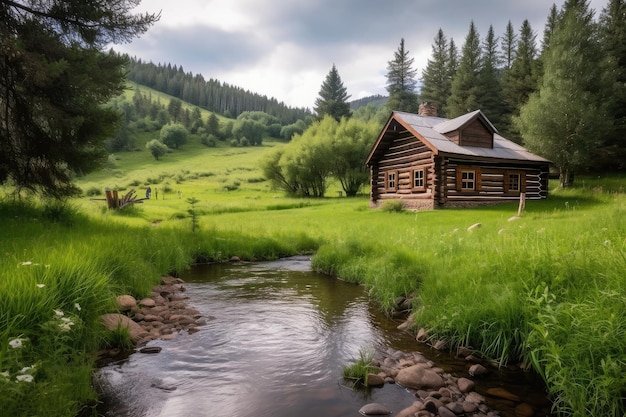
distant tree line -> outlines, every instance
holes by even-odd
[[[274,98],[269,98],[264,95],[257,94],[215,79],[205,80],[202,75],[184,71],[182,66],[167,64],[155,64],[151,62],[146,63],[139,59],[129,57],[129,62],[127,79],[162,92],[199,107],[228,117],[236,118],[245,111],[260,111],[276,117],[282,125],[288,125],[312,115],[310,109],[300,108],[292,108]]]

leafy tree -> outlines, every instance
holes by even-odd
[[[166,154],[168,150],[168,146],[163,143],[157,139],[153,139],[146,143],[146,149],[151,153],[155,160],[159,160],[160,157]]]
[[[106,160],[105,139],[113,133],[118,117],[113,109],[102,105],[123,91],[126,59],[112,52],[103,52],[106,45],[127,41],[145,32],[160,16],[152,14],[131,14],[137,2],[130,0],[113,0],[105,2],[85,2],[81,0],[18,1],[0,0],[0,118],[0,185],[9,182],[15,186],[17,192],[24,189],[58,198],[76,194],[80,190],[71,182],[75,173],[85,173],[97,168]]]
[[[265,126],[260,122],[249,119],[244,119],[236,121],[233,127],[232,133],[235,138],[238,139],[240,144],[245,144],[246,142],[242,143],[242,139],[245,138],[247,139],[247,143],[254,145],[262,145],[263,136],[265,133]]]
[[[432,58],[428,60],[426,68],[422,71],[422,77],[421,100],[436,106],[440,116],[445,117],[446,112],[445,107],[446,102],[451,93],[451,81],[452,79],[449,64],[450,59],[447,40],[442,29],[439,29],[432,48]]]
[[[390,110],[413,112],[417,111],[417,97],[415,90],[417,82],[415,79],[417,72],[413,67],[414,59],[409,57],[409,51],[404,48],[404,39],[401,39],[400,45],[398,49],[394,54],[394,59],[388,62],[387,84],[386,89],[389,95],[387,106]]]
[[[338,121],[343,117],[350,117],[351,112],[349,104],[347,100],[351,97],[347,94],[347,90],[343,83],[334,63],[322,84],[319,92],[319,96],[315,101],[315,111],[319,118],[323,118],[326,114]]]
[[[447,113],[448,117],[454,118],[466,113],[479,109],[480,86],[479,75],[482,65],[482,54],[479,35],[472,20],[462,51],[462,54],[458,68],[452,82],[451,90],[451,94],[447,102]]]
[[[367,184],[369,180],[369,171],[367,167],[364,163],[373,145],[380,128],[379,124],[375,122],[368,123],[355,119],[343,119],[340,123],[335,132],[335,136],[331,139],[332,169],[333,176],[339,181],[346,196],[355,196],[363,185]]]
[[[188,131],[183,125],[179,124],[170,124],[162,127],[159,138],[160,138],[161,142],[168,146],[169,148],[173,148],[177,149],[183,144],[187,143]]]
[[[607,130],[607,104],[603,97],[606,86],[602,74],[598,69],[598,63],[603,62],[604,56],[588,6],[586,1],[568,0],[564,5],[560,19],[550,39],[550,46],[544,56],[544,75],[538,92],[532,94],[527,104],[522,107],[517,122],[527,148],[552,160],[558,169],[560,176],[559,183],[562,188],[572,185],[574,173],[589,165],[597,147],[601,144]]]
[[[301,134],[305,131],[307,127],[306,123],[302,120],[299,120],[296,122],[282,127],[280,135],[284,140],[290,141],[293,137],[293,136],[297,134]]]
[[[182,106],[182,101],[178,99],[174,98],[170,100],[167,108],[168,112],[174,123],[177,123],[181,121],[183,111]]]
[[[624,169],[626,165],[626,45],[626,2],[622,0],[610,0],[600,17],[601,40],[608,57],[605,71],[608,75],[611,89],[611,93],[608,98],[610,106],[610,112],[614,118],[615,122],[602,149],[599,161],[606,167],[610,167],[614,169]]]

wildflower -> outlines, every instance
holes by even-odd
[[[22,262],[18,265],[21,266],[25,266],[32,265],[32,262],[30,261],[26,261]]]
[[[79,303],[75,303],[74,306],[78,311],[81,311],[82,309]]]
[[[39,288],[44,288],[45,286],[45,284],[39,283],[35,285]]]
[[[2,371],[4,372],[0,372],[0,378],[3,379],[9,379],[10,376],[9,371]]]
[[[34,378],[32,375],[28,374],[24,374],[16,376],[16,381],[19,382],[33,382]]]
[[[15,338],[9,341],[9,345],[14,349],[17,349],[22,348],[23,344],[23,342],[26,340],[22,338]]]
[[[23,367],[18,373],[21,375],[27,374],[35,370],[35,365],[33,365],[29,367]]]
[[[64,316],[64,312],[61,310],[54,310],[55,315],[58,317],[62,317]]]
[[[74,323],[70,321],[68,322],[66,322],[59,324],[60,331],[67,332],[71,330],[71,326],[75,324]]]

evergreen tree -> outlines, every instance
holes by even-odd
[[[609,77],[611,92],[609,96],[610,112],[615,121],[613,128],[609,134],[603,147],[599,160],[604,166],[622,170],[626,168],[626,2],[622,0],[611,0],[602,13],[600,19],[601,40],[607,54],[606,72]]]
[[[496,127],[500,127],[506,110],[501,87],[499,73],[500,59],[497,44],[498,40],[495,36],[494,31],[491,25],[483,44],[483,51],[482,64],[479,75],[479,98],[478,96],[479,107],[487,117]]]
[[[445,117],[445,106],[447,98],[450,96],[451,88],[451,80],[449,68],[449,53],[447,40],[441,28],[434,40],[436,41],[432,46],[432,58],[428,60],[427,66],[422,73],[422,79],[421,100],[436,106],[440,116]]]
[[[449,44],[448,53],[449,56],[448,61],[448,71],[450,79],[452,80],[456,74],[459,64],[459,55],[458,50],[455,43],[451,37]]]
[[[389,94],[387,106],[390,110],[413,112],[417,112],[417,97],[415,90],[417,82],[415,79],[417,72],[413,67],[414,59],[409,57],[409,51],[405,50],[404,39],[401,39],[400,45],[398,49],[394,54],[394,59],[388,62],[387,84],[386,88]]]
[[[128,41],[145,32],[159,17],[152,14],[136,15],[129,13],[138,2],[131,0],[112,0],[104,2],[85,2],[81,0],[18,1],[0,0],[0,118],[0,185],[11,181],[17,192],[24,189],[59,198],[80,192],[72,183],[73,174],[92,171],[106,161],[105,139],[114,132],[118,116],[112,108],[102,105],[122,92],[125,86],[124,71],[126,59],[104,49],[110,44]]]
[[[501,47],[503,56],[504,69],[510,69],[515,58],[516,53],[517,37],[512,24],[510,20],[507,25],[505,33],[502,39]]]
[[[521,142],[521,137],[511,119],[519,115],[519,110],[527,101],[531,93],[537,90],[538,80],[536,37],[527,19],[522,24],[515,54],[515,58],[510,68],[503,71],[501,82],[504,98],[508,111],[510,115],[508,119],[503,121],[503,130],[509,138],[517,142]]]
[[[447,113],[448,117],[454,118],[466,113],[479,109],[480,91],[480,83],[479,76],[482,65],[482,54],[479,35],[472,20],[462,51],[459,66],[453,79],[451,89],[451,94],[447,102]]]
[[[520,115],[516,120],[526,145],[531,150],[552,160],[559,170],[561,187],[572,185],[574,173],[590,165],[598,147],[602,142],[610,122],[606,119],[607,107],[603,94],[606,88],[602,72],[598,70],[598,64],[604,61],[603,51],[601,47],[587,2],[579,0],[567,0],[564,5],[561,16],[550,39],[550,46],[544,54],[544,75],[538,92],[532,94],[527,104],[521,108]]]
[[[349,117],[351,113],[348,101],[350,95],[347,94],[347,90],[341,79],[335,64],[333,64],[323,83],[319,92],[319,96],[315,101],[315,111],[318,117],[322,118],[326,115],[333,117],[337,122],[343,117]]]

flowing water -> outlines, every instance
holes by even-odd
[[[395,330],[398,324],[384,317],[370,301],[363,287],[343,282],[311,271],[309,258],[296,257],[277,261],[239,265],[216,265],[197,267],[184,277],[189,303],[203,314],[206,322],[197,333],[178,335],[174,340],[149,342],[149,346],[159,346],[163,351],[153,355],[137,353],[100,369],[96,379],[103,393],[104,405],[101,415],[108,417],[185,417],[208,416],[251,417],[328,417],[359,416],[358,410],[366,403],[381,402],[396,412],[412,404],[414,396],[400,386],[392,384],[366,392],[350,390],[342,382],[342,366],[351,363],[364,350],[393,348],[409,352],[419,350],[447,371],[466,377],[467,364],[419,344],[408,334]],[[526,373],[507,374],[495,371],[497,380],[483,381],[482,385],[503,386],[534,405],[546,402],[539,385]],[[506,414],[510,404],[494,401],[490,406]]]

